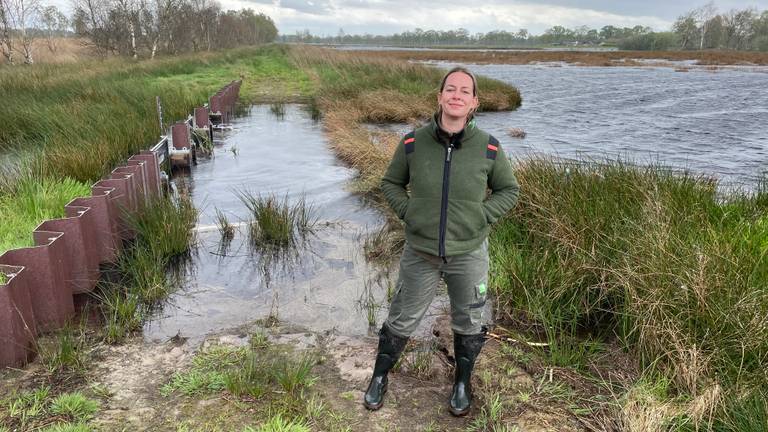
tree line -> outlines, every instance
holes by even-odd
[[[341,28],[336,36],[313,36],[308,30],[300,31],[293,35],[282,35],[279,39],[285,42],[339,44],[360,44],[389,45],[407,47],[441,46],[514,47],[553,46],[615,46],[624,50],[716,49],[753,50],[768,51],[768,10],[759,13],[755,8],[718,13],[714,3],[710,2],[680,16],[669,31],[657,32],[646,26],[620,27],[608,25],[598,29],[581,26],[572,29],[561,26],[553,26],[539,35],[532,35],[526,28],[515,31],[499,30],[472,34],[464,28],[446,31],[417,29],[389,35],[348,35]]]
[[[113,54],[137,58],[230,48],[274,41],[277,36],[277,29],[272,19],[263,13],[257,13],[250,9],[224,11],[217,2],[209,0],[74,0],[74,12],[70,19],[53,6],[43,6],[40,0],[0,0],[0,50],[7,63],[13,64],[17,62],[15,54],[20,52],[24,63],[29,64],[34,62],[32,41],[38,38],[46,38],[48,49],[55,51],[57,37],[67,34],[81,37],[101,55]]]

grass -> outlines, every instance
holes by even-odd
[[[13,430],[54,430],[69,431],[90,430],[86,424],[98,410],[100,405],[98,401],[89,398],[79,392],[65,393],[52,397],[50,387],[41,387],[31,391],[14,392],[3,399],[0,405],[0,421]],[[44,427],[56,423],[52,426]]]
[[[590,354],[583,340],[585,332],[602,339],[614,334],[635,357],[641,370],[668,378],[675,393],[706,403],[716,418],[729,418],[728,410],[745,392],[768,385],[768,377],[765,373],[768,331],[757,319],[768,307],[768,224],[764,215],[768,205],[764,189],[754,195],[736,194],[725,197],[718,195],[716,182],[709,178],[671,172],[656,166],[636,166],[620,162],[573,164],[544,159],[521,160],[516,169],[524,193],[518,206],[507,219],[498,224],[491,235],[492,280],[501,313],[527,328],[542,333],[550,343],[549,356],[551,363],[578,367]],[[712,418],[697,417],[690,420],[697,428],[712,424]],[[722,398],[705,399],[716,387]]]
[[[7,189],[0,194],[0,249],[0,254],[9,249],[32,246],[32,232],[37,225],[44,220],[65,217],[64,207],[73,197],[90,195],[90,188],[87,184],[66,177],[61,179],[47,178],[35,178],[27,175],[11,185],[7,185]]]
[[[235,232],[235,228],[229,221],[227,217],[220,209],[216,208],[215,211],[215,222],[219,232],[223,241],[231,241],[234,237]]]
[[[270,104],[270,112],[279,120],[283,120],[285,116],[285,103],[282,101],[278,101]]]
[[[312,204],[307,202],[304,196],[300,197],[295,203],[290,204],[286,196],[282,200],[273,195],[258,195],[246,190],[235,192],[241,202],[245,205],[251,216],[251,220],[249,224],[249,237],[252,245],[261,250],[278,250],[297,246],[313,229],[317,222],[316,212]]]
[[[76,393],[63,394],[57,397],[51,402],[50,411],[53,414],[63,416],[71,421],[84,422],[90,420],[99,409],[99,402],[88,398],[81,393],[75,392]]]
[[[283,394],[293,397],[304,397],[302,392],[310,388],[316,379],[311,373],[317,361],[313,355],[305,354],[295,358],[275,347],[260,342],[251,344],[250,348],[213,345],[203,350],[195,357],[189,370],[176,373],[167,384],[162,387],[161,394],[166,397],[176,392],[189,396],[204,396],[219,393],[225,390],[235,397],[257,400],[265,396],[276,387]]]
[[[131,229],[136,232],[136,239],[120,256],[116,265],[114,280],[100,281],[100,290],[94,295],[100,300],[102,315],[105,321],[104,340],[108,343],[118,343],[134,332],[140,329],[144,319],[165,299],[178,287],[178,282],[168,273],[171,267],[179,265],[195,242],[194,232],[190,229],[195,225],[197,218],[197,211],[188,197],[180,196],[176,198],[161,197],[147,203],[142,212],[129,216],[127,220]]]
[[[54,377],[58,382],[65,382],[74,379],[83,378],[90,363],[91,358],[92,342],[84,324],[68,323],[49,337],[37,340],[37,352],[41,363],[50,377]]]

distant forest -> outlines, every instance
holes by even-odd
[[[514,31],[502,29],[473,34],[462,28],[447,31],[418,29],[390,35],[350,35],[341,29],[333,36],[315,36],[307,30],[291,35],[280,35],[270,16],[249,9],[224,11],[216,0],[72,0],[74,11],[71,17],[66,16],[54,6],[45,6],[42,0],[0,0],[0,57],[8,64],[34,62],[33,40],[44,39],[50,52],[57,50],[56,37],[77,35],[98,53],[105,55],[121,55],[135,58],[219,49],[276,41],[302,43],[387,45],[402,47],[493,47],[502,48],[556,46],[572,47],[616,47],[627,50],[690,50],[719,49],[768,51],[768,11],[759,12],[753,8],[719,13],[712,2],[688,12],[679,17],[669,31],[655,32],[649,27],[639,26],[621,28],[610,25],[597,29],[580,26],[572,29],[554,25],[539,36],[531,34],[525,28]]]
[[[462,28],[447,31],[418,29],[390,35],[348,35],[341,28],[336,36],[324,36],[312,35],[307,29],[292,35],[281,35],[278,39],[284,42],[307,43],[385,45],[404,47],[488,47],[500,48],[553,46],[614,47],[625,50],[667,50],[674,49],[691,50],[714,49],[751,50],[768,51],[768,10],[759,13],[755,8],[718,13],[712,2],[679,16],[669,31],[655,32],[649,27],[639,26],[619,28],[608,24],[599,30],[581,26],[571,29],[560,26],[553,26],[540,35],[532,35],[525,28],[516,31],[500,30],[473,34]]]

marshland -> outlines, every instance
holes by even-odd
[[[3,250],[24,245],[30,231],[43,218],[60,216],[63,204],[135,150],[149,147],[159,136],[154,97],[160,95],[168,119],[179,119],[225,83],[243,76],[242,109],[229,130],[215,136],[213,155],[186,172],[172,172],[174,196],[148,205],[142,216],[129,220],[138,236],[91,297],[82,299],[78,321],[40,340],[37,361],[24,369],[3,371],[0,430],[676,430],[762,431],[768,423],[768,328],[768,189],[763,172],[768,153],[762,126],[767,119],[764,69],[675,72],[675,65],[613,68],[553,64],[519,65],[483,60],[464,53],[377,53],[332,51],[307,46],[270,46],[134,63],[116,59],[78,64],[0,70],[0,109],[7,124],[0,133],[4,161],[0,200]],[[467,419],[452,419],[444,405],[450,387],[445,298],[439,299],[394,374],[386,408],[370,414],[359,404],[375,353],[374,332],[385,315],[402,241],[402,226],[382,203],[377,184],[402,133],[421,123],[435,108],[435,90],[445,65],[466,63],[480,75],[481,126],[497,136],[512,159],[522,192],[519,204],[491,231],[491,279],[496,327],[477,368],[477,405]],[[509,136],[512,127],[526,131],[525,138]]]

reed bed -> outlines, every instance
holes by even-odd
[[[592,333],[608,340],[614,336],[637,359],[638,367],[651,377],[669,380],[669,396],[687,399],[684,408],[671,409],[663,421],[669,424],[701,426],[741,410],[768,387],[768,327],[764,326],[768,313],[768,203],[765,189],[754,195],[736,194],[724,198],[718,195],[716,180],[686,173],[673,173],[658,166],[637,166],[621,162],[575,164],[541,157],[518,162],[516,170],[523,193],[516,209],[494,229],[491,237],[492,279],[500,313],[511,322],[543,335],[554,352],[574,345],[566,343]],[[702,416],[701,403],[712,417]]]
[[[549,51],[540,50],[520,51],[507,50],[477,51],[437,50],[422,51],[404,50],[402,51],[381,51],[374,53],[382,63],[393,59],[419,61],[447,61],[461,63],[492,64],[527,64],[539,62],[564,62],[577,65],[590,66],[640,66],[644,64],[636,60],[653,60],[682,61],[693,60],[699,65],[717,66],[724,65],[768,65],[768,53],[762,52],[719,50],[693,51]],[[347,51],[349,56],[359,55],[364,56],[370,55],[370,51]]]

